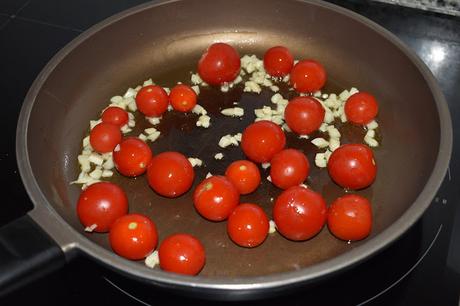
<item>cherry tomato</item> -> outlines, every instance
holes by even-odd
[[[198,72],[201,78],[207,83],[211,85],[220,85],[226,82],[231,82],[238,76],[241,66],[239,54],[233,47],[225,43],[214,43],[209,47],[201,57],[198,64]]]
[[[367,124],[375,118],[378,112],[378,105],[376,100],[371,94],[364,92],[359,92],[354,94],[348,98],[345,104],[344,110],[347,118],[350,122],[361,125]]]
[[[230,214],[239,202],[239,194],[236,188],[228,179],[223,176],[212,176],[202,181],[196,188],[193,195],[195,207],[199,214],[205,218],[212,221],[221,221],[227,219]]]
[[[314,92],[319,90],[325,85],[327,77],[326,72],[324,68],[319,62],[312,60],[302,60],[297,63],[292,69],[290,75],[290,83],[296,91],[300,93],[307,92]]]
[[[291,130],[298,134],[305,135],[309,134],[317,130],[321,125],[324,119],[325,114],[325,110],[318,100],[311,97],[304,96],[300,97],[297,97],[291,100],[288,104],[285,109],[285,119],[287,124]]]
[[[141,88],[138,92],[136,96],[136,105],[140,112],[149,117],[158,117],[162,115],[167,109],[168,105],[168,95],[165,90],[161,87],[156,85],[149,85]]]
[[[252,162],[247,160],[239,160],[232,163],[228,166],[226,170],[225,175],[233,184],[238,190],[240,194],[247,194],[251,193],[256,190],[260,183],[261,179],[260,172],[256,165]]]
[[[189,190],[193,183],[195,175],[193,167],[185,156],[177,152],[163,152],[153,157],[147,170],[147,176],[150,187],[163,196],[172,198],[180,196]]]
[[[270,161],[273,156],[284,148],[286,143],[286,138],[284,133],[280,127],[271,121],[262,120],[249,125],[244,131],[242,135],[241,147],[246,156],[253,161],[261,163]]]
[[[195,275],[199,273],[204,266],[206,258],[205,257],[205,250],[200,241],[193,236],[188,234],[173,234],[161,242],[159,249],[159,256],[160,266],[163,270],[180,274]]]
[[[376,176],[377,168],[372,150],[368,146],[361,144],[346,144],[341,146],[332,153],[329,159],[327,166],[329,174],[334,181],[343,188],[355,189],[362,189],[372,184]]]
[[[311,238],[320,232],[326,221],[327,215],[327,210],[325,201],[321,195],[309,189],[299,186],[294,186],[282,192],[276,200],[273,210],[273,216],[278,231],[285,237],[291,240],[298,241],[306,240]]]
[[[110,244],[115,253],[123,257],[133,260],[139,260],[144,258],[147,256],[156,248],[158,240],[158,235],[156,227],[153,221],[152,221],[146,216],[138,214],[128,214],[117,219],[113,224],[110,230],[109,237]]]
[[[251,248],[260,245],[267,237],[269,229],[269,221],[264,211],[257,204],[245,203],[237,206],[230,215],[227,222],[227,231],[229,236],[233,242],[240,246]]]
[[[115,166],[119,172],[123,175],[131,177],[138,176],[145,172],[152,158],[152,152],[149,146],[143,141],[138,138],[132,137],[128,137],[121,142],[113,151],[113,158]]]
[[[297,150],[293,149],[285,149],[274,155],[274,156],[270,162],[270,176],[274,185],[282,189],[286,189],[290,187],[298,185],[304,182],[308,176],[310,167],[307,157],[301,152]]]
[[[86,227],[90,227],[96,225],[94,229],[95,232],[107,232],[115,220],[128,213],[128,200],[123,190],[118,186],[112,183],[106,182],[99,182],[89,186],[81,193],[77,203],[77,214],[82,224]]]
[[[102,114],[102,122],[113,124],[118,126],[121,127],[128,123],[129,119],[128,113],[123,109],[119,107],[115,107],[113,106],[105,109]]]
[[[96,152],[101,153],[105,153],[110,152],[114,149],[117,144],[119,144],[122,138],[122,135],[119,127],[113,124],[101,122],[94,127],[90,132],[90,143]]]
[[[372,211],[370,202],[365,198],[361,196],[353,194],[349,194],[338,198],[330,205],[328,212],[328,227],[333,235],[340,239],[348,241],[355,241],[364,239],[370,234],[372,226]]]
[[[292,55],[289,50],[285,47],[281,46],[277,46],[271,48],[267,50],[264,56],[264,67],[268,74],[275,77],[283,77],[288,74],[289,74],[292,68],[294,63],[294,59]]]
[[[192,110],[197,103],[197,96],[194,90],[190,86],[182,84],[178,84],[172,89],[170,93],[169,98],[170,103],[175,110],[183,112],[188,112]]]

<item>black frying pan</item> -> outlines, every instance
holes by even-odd
[[[17,157],[22,179],[35,206],[28,215],[1,229],[0,287],[5,292],[62,265],[66,261],[82,253],[119,272],[137,280],[201,296],[226,299],[248,298],[315,281],[356,264],[387,246],[409,228],[423,213],[430,203],[442,181],[449,161],[452,143],[451,121],[447,105],[435,80],[425,65],[393,35],[365,18],[341,8],[318,1],[229,1],[194,0],[190,1],[155,1],[121,13],[91,28],[60,51],[43,70],[32,86],[24,103],[17,128]],[[325,228],[316,238],[296,244],[275,234],[257,249],[242,249],[231,243],[225,234],[225,223],[212,223],[200,218],[194,210],[189,193],[177,200],[167,200],[156,195],[148,187],[145,179],[114,178],[128,191],[130,211],[147,214],[157,223],[161,239],[172,232],[186,232],[199,236],[207,250],[207,265],[198,277],[187,277],[149,269],[140,262],[129,261],[115,255],[109,248],[106,234],[85,234],[75,214],[75,203],[81,189],[68,184],[78,175],[76,160],[89,120],[98,116],[110,97],[119,94],[150,77],[162,85],[169,86],[178,81],[186,82],[200,55],[209,44],[216,41],[225,41],[237,47],[240,53],[254,53],[260,56],[271,46],[283,44],[292,50],[296,58],[313,58],[323,62],[330,76],[325,91],[335,91],[353,86],[374,93],[380,103],[379,121],[381,125],[382,146],[374,150],[380,171],[373,187],[360,192],[372,200],[375,220],[372,235],[364,241],[349,245],[336,239]],[[220,135],[240,131],[252,120],[248,118],[236,124],[221,118],[212,130],[196,132],[193,117],[172,114],[162,122],[163,137],[152,145],[153,153],[173,149],[190,156],[203,155],[208,168],[197,170],[197,183],[207,172],[222,173],[229,161],[243,156],[238,148],[228,151],[228,159],[219,163],[212,159]],[[212,116],[219,117],[218,108],[238,100],[248,108],[267,103],[270,96],[266,91],[260,96],[235,90],[225,99],[218,98],[217,91],[210,88],[199,97]],[[310,185],[325,196],[328,202],[344,192],[330,181],[324,169],[311,172]],[[261,204],[271,216],[271,198],[280,192],[265,182],[259,192],[245,199]],[[288,145],[305,150],[311,163],[315,148],[289,135]],[[355,134],[350,132],[349,142]]]

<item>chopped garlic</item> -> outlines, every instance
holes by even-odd
[[[203,84],[203,80],[200,77],[198,73],[195,73],[191,75],[191,83],[197,85],[201,84],[202,82]]]
[[[170,104],[168,104],[167,109],[167,111],[170,111],[174,110],[173,106]]]
[[[144,130],[144,134],[145,133],[148,135],[150,135],[157,131],[155,128],[148,128]]]
[[[161,117],[146,117],[147,120],[150,124],[155,125],[159,124],[160,122]]]
[[[119,96],[112,96],[114,97],[110,98],[110,102],[114,103],[115,104],[121,104],[123,101],[123,97]]]
[[[275,233],[276,231],[276,225],[274,221],[272,220],[270,220],[269,223],[269,229],[268,233],[271,234]]]
[[[171,91],[170,88],[167,87],[163,87],[164,91],[168,94],[166,95],[169,95]]]
[[[90,147],[91,146],[90,143],[90,138],[91,137],[87,136],[83,139],[82,143],[84,148],[86,147]]]
[[[287,132],[291,132],[291,130],[287,124],[285,122],[282,126],[282,129],[286,131]]]
[[[153,252],[145,258],[145,265],[148,267],[153,269],[157,264],[158,266],[160,262],[158,252],[156,249],[154,252]]]
[[[102,174],[101,176],[104,178],[111,177],[113,176],[113,171],[109,170],[104,170],[103,169]]]
[[[221,113],[222,114],[226,116],[240,117],[244,115],[244,109],[239,107],[235,107],[231,108],[227,108],[222,110]]]
[[[114,168],[114,164],[113,159],[111,156],[110,158],[106,160],[102,166],[104,169],[109,170]]]
[[[366,143],[367,144],[371,147],[378,147],[379,145],[377,141],[378,140],[376,140],[373,138],[371,138],[365,137],[364,140]]]
[[[266,169],[270,167],[271,165],[271,164],[267,162],[268,163],[262,163],[261,165],[263,169]]]
[[[253,81],[246,81],[245,83],[244,92],[251,92],[260,93],[262,90],[260,86],[260,85]]]
[[[299,135],[298,138],[301,139],[309,139],[309,136],[304,134],[303,135]]]
[[[314,139],[310,142],[316,146],[316,147],[321,148],[325,148],[329,146],[329,142],[323,138],[316,138]]]
[[[320,168],[325,168],[327,165],[327,161],[325,157],[325,153],[317,153],[315,156],[315,165]]]
[[[92,225],[85,227],[84,231],[87,232],[92,232],[97,228],[97,224],[92,224]]]
[[[375,120],[372,120],[371,122],[366,125],[366,126],[369,130],[373,130],[378,128],[379,125],[378,124]]]
[[[188,160],[192,166],[193,167],[197,166],[199,167],[203,165],[203,161],[201,159],[197,158],[189,157]]]
[[[241,142],[242,138],[242,133],[238,133],[234,135],[234,138],[239,142]]]
[[[133,112],[135,112],[137,109],[137,105],[134,99],[132,99],[128,104],[128,109]]]
[[[196,104],[192,110],[192,114],[193,113],[200,115],[207,115],[207,111],[201,106],[202,105]]]
[[[270,90],[272,90],[274,92],[278,92],[280,90],[278,86],[274,85],[272,85],[271,87],[270,85]]]
[[[90,173],[89,174],[90,177],[94,179],[98,180],[100,179],[102,175],[102,171],[100,167],[95,167],[97,168]]]
[[[206,178],[212,177],[213,176],[209,171],[206,175]]]
[[[143,83],[143,87],[144,86],[154,85],[154,84],[151,78],[147,80],[146,79]]]
[[[86,155],[79,155],[77,158],[79,163],[81,167],[81,171],[84,172],[89,172],[91,168],[88,156]]]
[[[350,94],[348,90],[346,90],[342,91],[339,95],[339,99],[343,101],[346,101],[350,96]]]
[[[132,88],[129,88],[123,96],[125,98],[135,97],[137,95],[137,91]]]
[[[97,165],[97,166],[101,166],[102,165],[104,161],[102,157],[98,154],[93,152],[88,158],[89,162],[90,162]]]
[[[147,141],[147,136],[141,133],[138,137],[140,139],[145,142]]]
[[[210,125],[210,117],[206,115],[201,115],[198,119],[197,123],[196,121],[196,126],[200,127],[200,126],[204,128],[208,128]]]
[[[329,147],[332,152],[336,150],[336,149],[340,147],[340,140],[336,138],[331,138],[329,141]]]
[[[221,138],[218,145],[223,148],[225,148],[231,145],[237,146],[239,145],[239,141],[241,141],[241,134],[242,133],[239,133],[235,135],[233,136],[229,134],[226,135],[221,137]]]
[[[214,155],[214,157],[216,160],[220,160],[223,159],[224,156],[223,153],[218,153]]]
[[[90,120],[90,128],[91,130],[97,125],[103,121],[99,119],[100,120]]]
[[[159,137],[161,133],[158,131],[156,131],[151,134],[147,136],[147,139],[152,142],[156,141]]]
[[[200,94],[200,90],[199,86],[193,85],[195,86],[190,87],[195,91],[196,95],[199,95]]]
[[[267,176],[267,180],[271,182],[272,182],[271,176],[269,176],[271,175]]]
[[[120,129],[123,134],[125,134],[131,132],[132,130],[133,129],[129,128],[128,124],[125,124],[125,125],[120,128],[122,129]]]
[[[339,133],[338,129],[331,125],[327,127],[328,135],[329,133],[330,138],[335,138],[339,139],[341,136],[340,131]]]

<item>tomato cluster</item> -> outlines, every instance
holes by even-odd
[[[275,199],[272,214],[277,229],[285,238],[295,241],[309,240],[319,233],[326,223],[332,234],[343,240],[361,240],[368,236],[372,227],[372,214],[370,201],[356,194],[348,194],[338,198],[328,207],[322,195],[302,185],[309,177],[310,167],[308,159],[302,151],[286,147],[286,137],[282,129],[271,121],[261,120],[250,125],[242,132],[241,147],[248,160],[233,161],[227,168],[224,176],[212,176],[201,181],[193,191],[194,208],[205,219],[216,222],[227,220],[227,232],[230,239],[239,246],[250,248],[259,246],[267,238],[270,225],[267,215],[259,205],[252,203],[240,203],[240,196],[254,192],[261,185],[261,175],[257,163],[270,163],[270,176],[272,184],[284,191]],[[165,152],[154,155],[148,145],[138,138],[130,137],[123,139],[120,129],[129,122],[127,111],[117,107],[107,107],[102,114],[102,121],[90,131],[90,142],[95,151],[101,153],[113,152],[113,161],[119,173],[128,177],[138,177],[146,172],[148,183],[153,190],[162,196],[172,198],[178,197],[189,191],[195,179],[194,169],[186,157],[179,152]],[[128,198],[122,189],[114,183],[101,182],[88,186],[80,195],[77,205],[77,212],[82,225],[97,232],[109,232],[110,245],[116,254],[132,260],[142,260],[156,249],[158,242],[158,233],[155,223],[148,217],[134,213],[128,214]],[[330,156],[327,168],[332,180],[343,188],[355,190],[362,189],[372,184],[376,177],[377,167],[371,148],[361,144],[345,144],[334,151]],[[277,46],[266,51],[263,62],[266,72],[275,79],[289,76],[290,84],[298,93],[309,94],[319,90],[325,85],[327,78],[325,69],[319,62],[308,59],[294,63],[294,59],[288,48]],[[184,274],[195,275],[201,271],[205,263],[205,249],[199,240],[188,234],[175,234],[163,239],[158,250],[161,268],[167,271]],[[141,88],[135,98],[137,109],[146,116],[161,117],[170,105],[177,111],[190,112],[197,103],[197,94],[189,85],[179,84],[172,89],[169,95],[161,86],[148,85]],[[198,72],[201,78],[210,85],[220,85],[234,80],[239,75],[241,64],[239,54],[234,48],[224,43],[215,43],[208,48],[198,62]],[[290,100],[284,113],[286,123],[292,131],[300,135],[307,135],[319,129],[324,120],[325,110],[319,101],[308,94]],[[378,108],[375,98],[367,93],[356,93],[348,99],[343,109],[351,124],[366,125],[376,117]]]

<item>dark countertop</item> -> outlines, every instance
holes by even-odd
[[[366,265],[354,269],[347,274],[301,293],[263,303],[272,305],[284,303],[288,298],[294,305],[313,304],[357,304],[371,299],[366,305],[457,305],[460,285],[460,212],[455,206],[460,197],[456,175],[459,171],[459,132],[455,128],[460,119],[460,105],[457,101],[457,87],[460,83],[460,18],[361,0],[338,1],[330,1],[355,11],[375,21],[395,34],[414,50],[430,68],[439,82],[449,104],[453,120],[454,132],[454,150],[449,175],[433,204],[422,219],[396,244],[377,256]],[[17,169],[14,149],[16,124],[21,104],[33,80],[51,57],[68,42],[92,25],[115,13],[146,1],[140,0],[67,0],[1,0],[0,5],[0,61],[2,102],[5,108],[0,114],[0,130],[5,131],[0,147],[1,187],[7,195],[0,214],[0,226],[25,214],[32,206],[22,185]],[[114,276],[111,280],[112,284],[103,279],[108,272],[86,258],[80,258],[69,264],[62,270],[10,295],[0,305],[20,305],[32,302],[41,305],[87,305],[142,304],[112,286],[124,281]],[[160,303],[164,301],[174,304],[192,303],[191,301],[152,290],[151,297],[141,299],[149,303]],[[380,265],[372,275],[365,269]],[[129,288],[140,294],[142,288]]]

